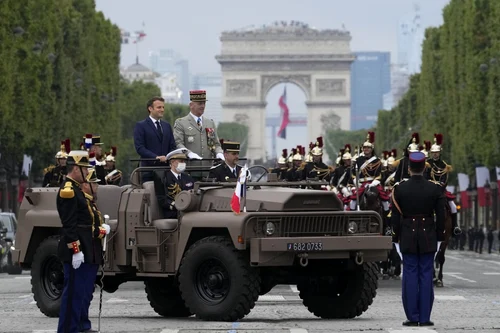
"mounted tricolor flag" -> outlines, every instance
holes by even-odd
[[[458,179],[460,195],[460,202],[463,209],[472,208],[470,207],[469,198],[467,192],[468,187],[469,189],[470,180],[468,175],[463,173],[458,173]]]
[[[489,196],[489,192],[487,192],[485,186],[486,184],[490,185],[490,175],[489,171],[487,167],[476,167],[476,179],[478,198],[479,206],[481,207],[485,207],[489,205],[489,201],[487,197]]]
[[[87,134],[86,133],[84,142],[85,148],[86,149],[90,149],[92,145],[92,134]]]
[[[246,197],[246,185],[248,168],[246,164],[245,165],[240,171],[234,194],[233,195],[230,203],[232,211],[236,214],[240,214],[241,210],[241,200]],[[244,208],[243,206],[243,212],[246,212],[246,204]]]
[[[93,167],[97,166],[96,165],[96,161],[95,154],[94,152],[90,152],[89,155],[89,164]]]
[[[277,134],[277,136],[283,139],[286,139],[286,129],[290,121],[289,111],[288,107],[286,103],[286,87],[285,85],[283,94],[280,98],[278,103],[281,109],[282,122],[279,130]]]

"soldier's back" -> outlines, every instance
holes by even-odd
[[[437,201],[442,194],[439,186],[425,179],[425,178],[421,176],[419,177],[412,177],[408,180],[402,182],[395,186],[394,191],[397,202],[404,216],[417,216],[419,215],[432,216],[436,201]]]

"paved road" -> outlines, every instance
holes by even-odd
[[[137,282],[124,284],[115,294],[104,293],[104,299],[101,332],[172,333],[245,333],[286,332],[297,333],[364,332],[368,331],[400,333],[418,330],[428,333],[437,332],[469,332],[474,329],[480,332],[497,332],[500,328],[500,256],[496,254],[478,254],[467,252],[449,251],[445,266],[445,288],[435,288],[436,297],[432,318],[437,325],[431,329],[405,329],[400,325],[405,318],[401,303],[400,290],[400,280],[380,280],[378,294],[372,306],[362,316],[352,320],[322,320],[310,314],[300,301],[296,288],[292,286],[278,286],[267,295],[261,296],[256,306],[249,315],[239,322],[234,323],[212,322],[203,322],[194,318],[180,319],[166,319],[156,315],[147,302],[142,284]],[[30,274],[26,272],[21,276],[11,276],[0,273],[0,332],[29,332],[52,333],[57,324],[57,319],[46,317],[39,312],[30,293]],[[98,294],[96,292],[91,309],[92,324],[97,330]]]

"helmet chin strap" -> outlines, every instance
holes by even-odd
[[[93,198],[95,195],[95,194],[93,190],[92,186],[86,179],[83,172],[83,168],[82,166],[78,166],[83,180],[83,183],[89,183],[90,185],[90,190],[92,194]]]

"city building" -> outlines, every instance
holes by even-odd
[[[372,127],[377,122],[378,111],[384,108],[384,99],[388,99],[387,94],[391,93],[391,79],[390,52],[354,52],[356,58],[351,66],[351,130],[368,129]]]
[[[179,86],[182,91],[181,103],[185,105],[189,103],[190,77],[188,60],[182,58],[182,56],[174,50],[170,49],[159,49],[161,50],[149,52],[149,60],[152,70],[163,75],[167,73],[175,73],[177,76],[177,81]]]
[[[179,85],[177,74],[173,73],[166,73],[156,79],[156,84],[160,87],[162,96],[165,100],[166,103],[175,104],[182,104],[182,97],[183,93]]]
[[[156,80],[160,75],[147,67],[139,63],[139,60],[137,56],[136,63],[124,69],[122,68],[120,69],[120,73],[124,79],[130,82],[137,81],[141,81],[147,83],[156,83],[155,79]]]
[[[213,119],[217,126],[221,120],[222,122],[222,108],[221,104],[222,94],[222,75],[219,73],[206,73],[202,74],[193,75],[192,80],[192,90],[206,90],[207,94],[206,112],[209,117]]]

